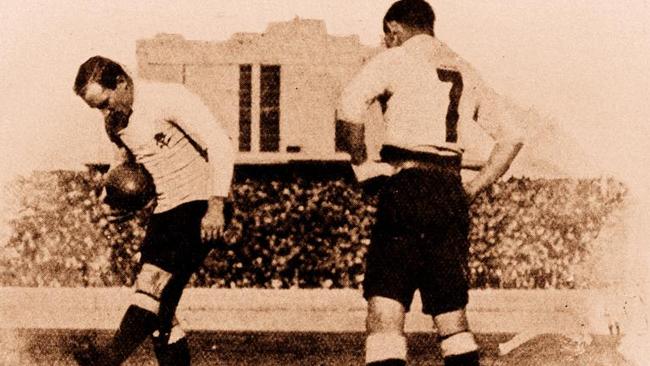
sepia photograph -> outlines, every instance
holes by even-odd
[[[0,72],[0,279],[0,366],[57,365],[111,366],[124,365],[233,365],[650,366],[650,67],[649,1],[364,0],[28,1],[8,0],[1,3]]]

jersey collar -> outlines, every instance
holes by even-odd
[[[428,50],[437,53],[442,43],[436,38],[430,35],[424,34],[419,34],[410,38],[400,46],[410,50],[421,50],[419,51]]]

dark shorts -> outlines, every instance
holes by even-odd
[[[188,276],[200,266],[212,247],[206,243],[202,242],[200,235],[200,229],[201,221],[207,209],[207,201],[192,201],[178,206],[172,209],[152,216],[148,225],[146,234],[141,249],[141,262],[152,264],[168,272],[175,274],[184,273]]]
[[[434,315],[464,308],[468,300],[467,265],[469,250],[469,219],[467,198],[462,187],[459,169],[445,167],[438,169],[406,169],[389,178],[379,194],[376,223],[373,229],[371,242],[367,256],[364,284],[364,297],[368,299],[374,296],[386,297],[399,301],[408,312],[416,289],[420,290],[424,313]]]

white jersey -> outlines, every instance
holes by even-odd
[[[464,151],[461,133],[463,124],[476,122],[496,140],[520,141],[523,135],[520,125],[521,111],[484,85],[476,71],[443,43],[429,35],[418,35],[411,38],[399,47],[388,49],[370,60],[347,86],[342,94],[338,114],[341,120],[356,123],[363,123],[364,115],[371,104],[377,101],[383,104],[386,131],[384,144],[413,150],[428,151],[439,154],[460,154]]]
[[[184,86],[177,84],[156,83],[136,80],[134,84],[134,103],[127,127],[117,134],[132,152],[137,162],[142,163],[153,177],[158,197],[157,213],[168,210],[186,202],[206,199],[211,196],[227,197],[229,192],[233,173],[234,157],[234,150],[230,139],[221,125],[217,122],[208,108],[198,96],[188,91]]]

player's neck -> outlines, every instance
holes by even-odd
[[[419,36],[423,35],[433,37],[435,38],[435,34],[434,31],[414,30],[413,30],[409,32],[407,36],[408,37],[407,40],[417,36]]]

